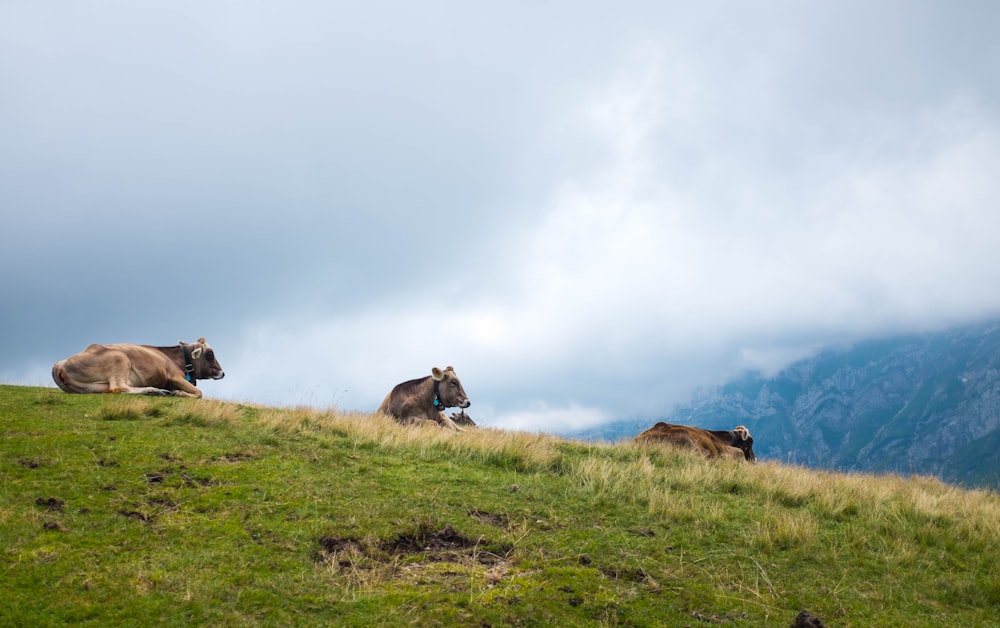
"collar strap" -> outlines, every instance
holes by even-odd
[[[182,349],[184,365],[185,377],[186,381],[196,386],[196,381],[194,374],[194,366],[187,345],[181,343],[180,345]]]
[[[433,404],[436,409],[440,410],[444,410],[446,406],[444,404],[440,397],[440,380],[433,380],[434,384],[434,395]]]

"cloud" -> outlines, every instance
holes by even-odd
[[[556,433],[585,429],[605,423],[610,417],[604,412],[598,409],[572,405],[562,408],[552,408],[543,402],[537,402],[532,404],[527,408],[513,412],[494,422],[495,428],[517,431]]]
[[[445,2],[417,6],[342,7],[302,1],[277,10],[264,3],[124,7],[113,15],[85,3],[59,15],[26,6],[0,8],[0,80],[12,87],[0,107],[0,204],[6,209],[0,239],[1,334],[0,379],[28,383],[47,378],[48,365],[96,341],[165,344],[206,336],[218,351],[228,378],[205,385],[207,395],[258,402],[374,409],[394,384],[454,364],[473,402],[471,414],[479,423],[537,429],[661,414],[697,386],[719,383],[747,368],[773,369],[828,344],[1000,315],[999,191],[993,180],[1000,164],[1000,101],[993,75],[1000,48],[988,26],[993,4],[966,7],[772,4],[716,10],[672,3],[638,3],[619,9],[557,3],[531,8],[483,8]]]

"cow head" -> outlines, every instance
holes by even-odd
[[[756,458],[752,447],[753,443],[753,439],[748,430],[745,426],[741,425],[733,429],[732,433],[734,437],[734,446],[742,450],[744,454],[745,459],[751,462],[755,462]]]
[[[197,379],[222,379],[225,374],[221,366],[217,360],[214,351],[203,336],[195,343],[184,343],[182,340],[179,344],[186,348],[190,356],[193,369],[193,376]]]
[[[452,366],[448,366],[446,369],[442,370],[436,367],[432,368],[432,378],[435,383],[435,391],[441,403],[442,410],[446,407],[451,407],[468,408],[471,404],[463,388],[461,383]]]
[[[452,421],[457,425],[462,426],[466,426],[475,427],[476,424],[467,413],[463,409],[459,412],[452,412],[451,417]]]

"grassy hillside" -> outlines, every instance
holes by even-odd
[[[677,625],[788,626],[804,608],[831,626],[994,626],[1000,611],[1000,498],[995,493],[963,490],[929,479],[823,473],[779,464],[712,463],[674,450],[629,444],[599,445],[477,428],[458,434],[427,428],[403,428],[381,418],[302,409],[275,409],[202,400],[67,395],[55,389],[0,386],[0,625],[48,625],[66,623],[154,625]]]

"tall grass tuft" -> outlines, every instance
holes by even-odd
[[[297,408],[292,410],[264,409],[258,415],[257,422],[268,429],[281,433],[311,434],[319,437],[348,439],[355,447],[362,448],[425,450],[443,449],[451,453],[456,461],[480,462],[502,469],[518,471],[554,470],[558,468],[562,455],[559,449],[558,440],[546,435],[514,432],[484,428],[470,428],[459,434],[431,425],[403,425],[385,415],[350,412],[343,413],[332,410],[323,411],[307,408]]]
[[[162,406],[145,397],[118,395],[108,395],[103,398],[98,415],[98,419],[109,421],[134,421],[162,416],[163,412]]]

